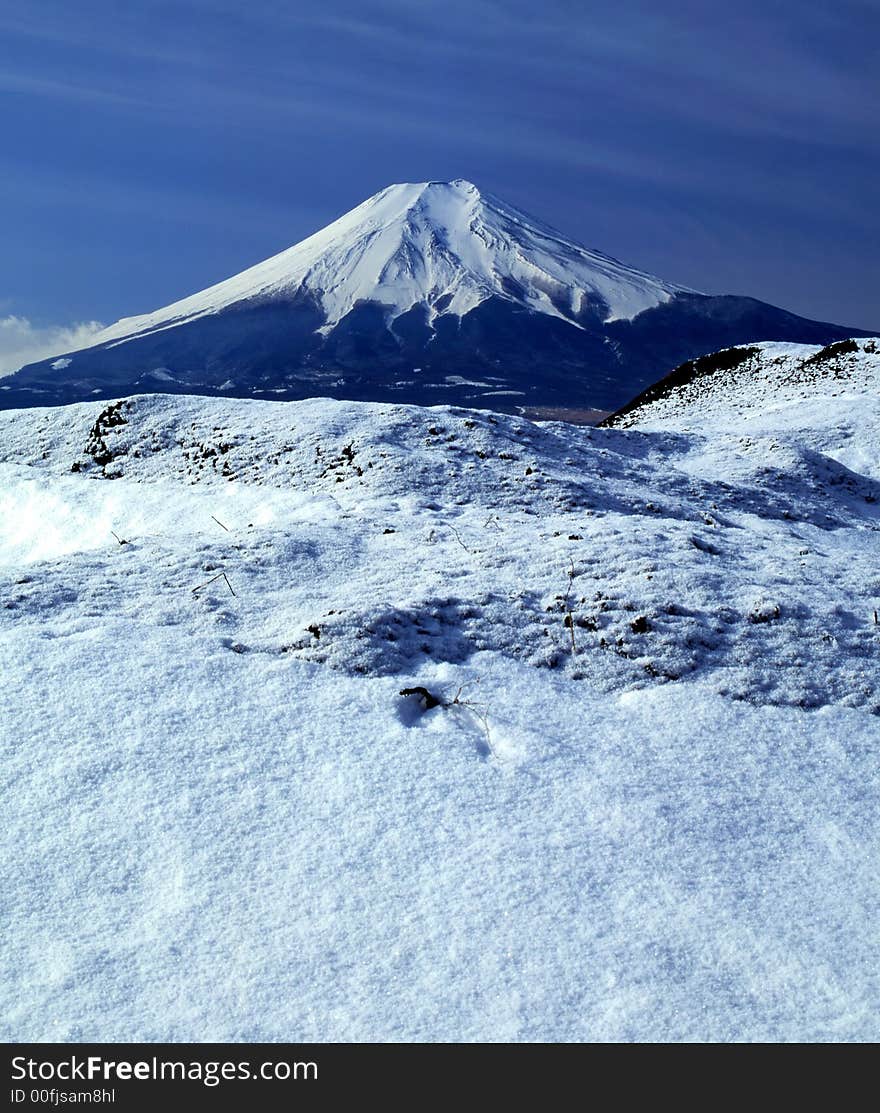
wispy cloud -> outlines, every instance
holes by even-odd
[[[0,91],[52,98],[66,102],[75,102],[79,101],[101,103],[125,107],[146,107],[150,105],[147,98],[124,95],[111,89],[103,88],[22,73],[6,68],[0,72]]]
[[[58,325],[36,326],[25,317],[10,315],[0,318],[0,376],[8,375],[25,365],[58,354],[87,346],[94,335],[104,327],[99,321],[84,322],[64,326]]]

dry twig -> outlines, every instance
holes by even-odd
[[[230,582],[225,572],[221,572],[204,583],[192,589],[192,593],[195,594],[212,583],[221,578],[224,579],[232,595],[236,597],[236,594],[232,587]]]

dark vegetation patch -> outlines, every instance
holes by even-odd
[[[840,356],[855,352],[859,350],[859,346],[854,339],[848,339],[827,345],[819,351],[815,353],[804,361],[804,366],[819,364],[838,358]]]
[[[91,457],[96,465],[105,469],[120,453],[116,446],[111,447],[108,443],[107,438],[111,431],[127,425],[126,411],[130,408],[130,403],[124,399],[105,407],[98,416],[90,431],[88,440],[85,447],[85,454]],[[75,462],[71,470],[81,470],[81,462]]]

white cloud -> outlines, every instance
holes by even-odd
[[[36,328],[27,318],[10,315],[0,318],[0,376],[8,375],[25,365],[55,355],[87,346],[94,335],[105,326],[95,321],[78,323],[70,326],[53,325]]]

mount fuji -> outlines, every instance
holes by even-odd
[[[152,392],[291,399],[321,396],[352,400],[459,405],[540,412],[543,407],[615,410],[682,361],[737,344],[773,340],[823,344],[868,332],[808,320],[746,296],[708,296],[662,280],[576,244],[552,228],[463,181],[391,185],[299,244],[229,279],[157,311],[123,319],[94,336],[88,347],[26,366],[0,384],[0,408],[55,404]]]

